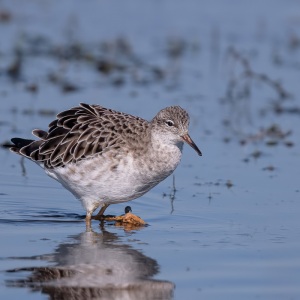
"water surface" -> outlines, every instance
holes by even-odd
[[[108,223],[93,222],[90,230],[86,231],[83,210],[79,202],[56,182],[46,176],[40,167],[0,148],[0,171],[1,299],[46,299],[53,298],[84,299],[94,298],[167,299],[202,298],[209,299],[296,299],[300,296],[299,280],[300,276],[299,165],[299,68],[300,56],[299,15],[296,2],[268,1],[261,2],[221,1],[158,1],[151,2],[129,1],[117,4],[110,1],[65,1],[60,3],[27,1],[26,7],[21,0],[0,2],[0,33],[3,41],[0,45],[0,94],[1,98],[0,121],[0,142],[5,143],[15,136],[29,138],[32,128],[45,129],[58,112],[82,102],[95,103],[151,119],[160,109],[169,105],[180,105],[188,110],[191,117],[190,134],[203,153],[201,158],[190,147],[185,147],[181,164],[174,174],[141,198],[130,203],[134,212],[150,224],[144,228],[131,230]],[[121,214],[126,204],[109,206],[108,213]]]

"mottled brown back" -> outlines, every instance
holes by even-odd
[[[134,137],[138,132],[137,127],[147,128],[149,123],[141,118],[119,112],[96,105],[90,105],[81,103],[80,106],[69,109],[58,114],[57,119],[50,123],[48,132],[36,129],[32,133],[41,140],[36,141],[17,138],[11,139],[15,146],[11,148],[12,151],[29,158],[34,161],[44,163],[45,167],[50,168],[62,166],[72,162],[77,162],[81,160],[103,152],[113,148],[118,149],[127,142],[123,138],[124,134],[133,136],[132,140],[137,140]]]

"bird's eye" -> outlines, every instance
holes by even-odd
[[[174,122],[172,120],[168,120],[164,123],[166,123],[166,125],[171,126],[169,127],[174,126]]]

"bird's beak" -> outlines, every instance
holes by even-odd
[[[184,134],[186,135],[182,135],[181,138],[189,145],[197,152],[199,156],[202,156],[202,154],[198,147],[197,146],[193,141],[189,135],[190,134]]]

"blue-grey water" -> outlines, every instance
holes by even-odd
[[[5,144],[14,136],[29,138],[34,128],[46,129],[57,113],[81,102],[94,103],[150,119],[162,108],[171,105],[180,105],[189,111],[191,119],[190,134],[204,155],[199,158],[194,150],[185,145],[182,161],[174,174],[142,197],[130,203],[134,213],[145,219],[150,226],[134,229],[93,221],[91,230],[86,231],[83,210],[78,200],[47,176],[38,166],[15,155],[4,148],[0,148],[0,299],[269,299],[298,299],[300,295],[300,172],[300,102],[300,13],[298,1],[195,1],[65,1],[3,0],[0,4],[0,143]],[[126,203],[108,207],[107,213],[122,214]]]

